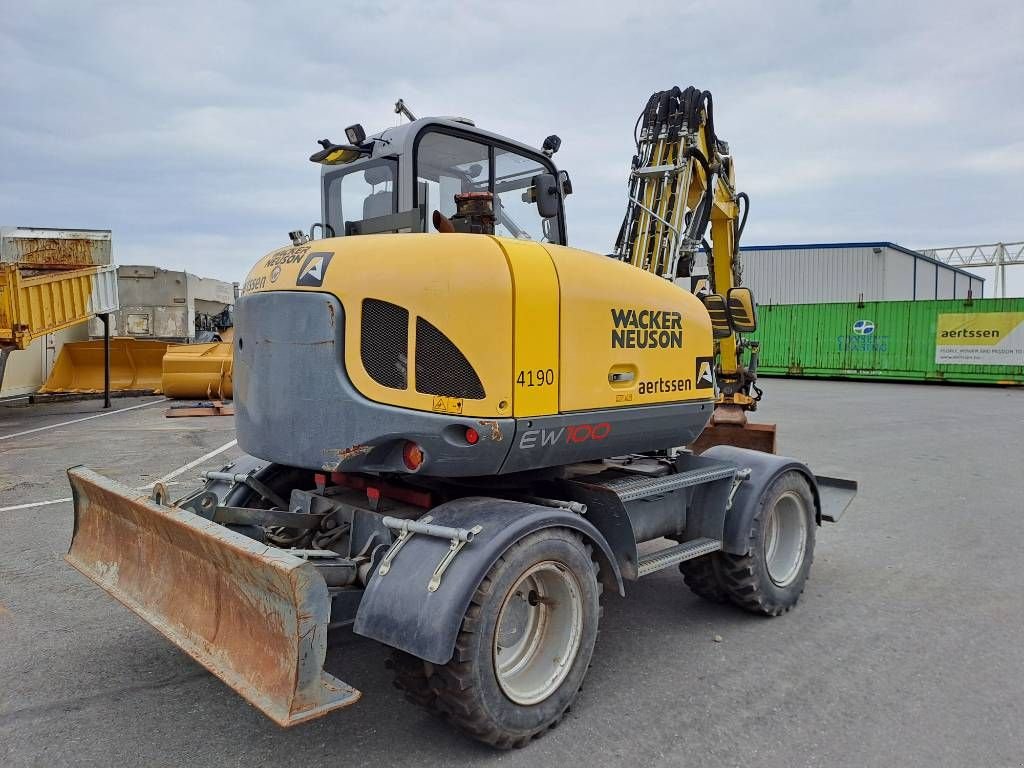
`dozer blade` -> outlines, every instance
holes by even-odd
[[[330,607],[327,585],[311,563],[262,544],[181,508],[158,505],[143,495],[81,466],[68,469],[74,500],[74,534],[66,560],[149,623],[281,726],[295,725],[358,701],[359,692],[323,671]]]

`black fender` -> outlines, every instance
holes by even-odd
[[[815,475],[804,463],[792,458],[726,445],[717,445],[703,452],[701,456],[735,464],[740,470],[749,469],[751,473],[739,485],[733,497],[731,506],[726,514],[723,535],[723,551],[735,555],[744,555],[748,553],[750,528],[760,498],[771,483],[784,472],[794,470],[802,474],[807,481],[814,497],[816,522],[820,526],[822,517],[820,493]]]
[[[467,497],[442,504],[428,511],[432,524],[467,529],[479,526],[483,529],[461,549],[444,573],[438,590],[430,592],[427,587],[436,568],[450,548],[450,540],[415,533],[395,556],[387,573],[381,576],[376,566],[367,585],[356,615],[352,631],[436,664],[445,664],[451,659],[457,635],[473,594],[487,573],[507,549],[527,534],[546,528],[561,527],[579,531],[594,547],[594,554],[600,566],[601,579],[607,587],[624,594],[621,574],[609,546],[598,530],[582,516],[564,509],[486,497]]]

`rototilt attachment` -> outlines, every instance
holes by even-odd
[[[114,596],[281,726],[295,725],[357,702],[361,693],[323,671],[331,602],[325,581],[311,563],[273,547],[269,547],[186,510],[159,504],[139,493],[81,466],[68,469],[74,500],[74,532],[66,561]]]

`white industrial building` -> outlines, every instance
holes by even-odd
[[[742,282],[753,290],[757,302],[764,305],[876,301],[954,299],[984,297],[984,278],[890,242],[867,242],[863,243],[831,243],[741,246]]]

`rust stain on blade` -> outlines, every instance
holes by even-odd
[[[119,600],[276,722],[288,727],[358,701],[360,693],[323,671],[330,600],[324,580],[310,563],[259,543],[180,508],[157,506],[144,496],[83,467],[68,470],[74,496],[75,528],[67,561]]]

